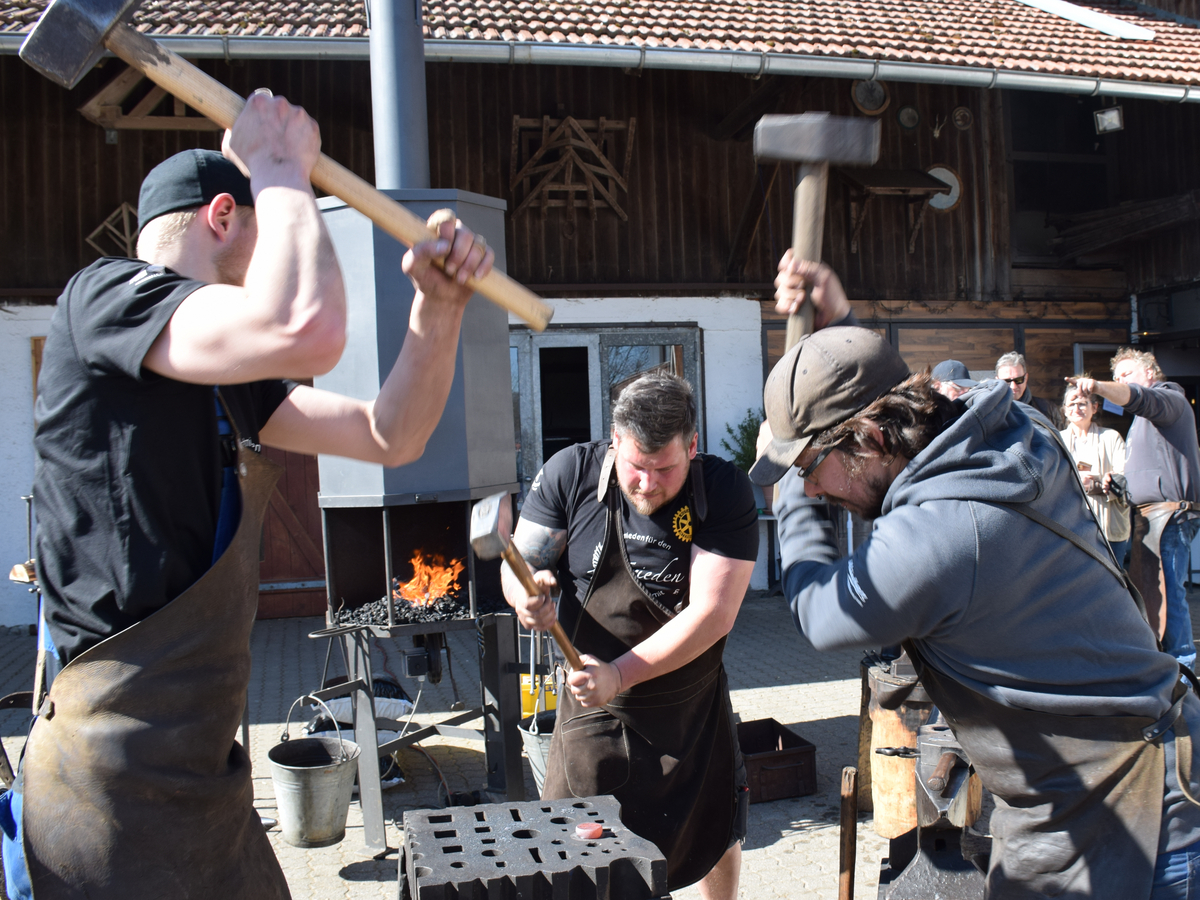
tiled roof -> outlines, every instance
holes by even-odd
[[[617,0],[589,4],[567,0],[425,0],[425,24],[428,38],[496,42],[545,42],[745,51],[949,65],[1125,80],[1200,84],[1200,27],[1114,0],[1090,0],[1086,7],[1154,30],[1154,41],[1122,40],[1011,0],[692,0]],[[139,29],[158,35],[186,35],[360,37],[367,33],[363,2],[336,0],[309,3],[284,0],[146,0],[135,16]],[[28,30],[39,15],[45,0],[0,0],[0,34]]]

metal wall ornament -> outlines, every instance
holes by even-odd
[[[917,109],[912,106],[903,106],[897,112],[897,120],[901,127],[907,130],[912,130],[918,127],[921,121],[921,117]]]
[[[970,109],[964,106],[960,106],[953,110],[951,118],[953,123],[958,130],[963,131],[967,131],[972,127],[974,119],[973,114]]]
[[[859,111],[867,115],[880,115],[886,110],[890,102],[890,92],[886,84],[872,79],[873,80],[857,80],[852,82],[851,95],[854,104]]]
[[[548,116],[538,119],[513,117],[510,187],[516,201],[519,187],[525,192],[512,215],[516,217],[535,204],[544,212],[551,207],[565,207],[569,218],[573,221],[576,208],[587,208],[594,222],[599,208],[610,208],[626,223],[629,217],[617,200],[618,189],[628,192],[628,177],[636,128],[636,117],[626,121],[609,119],[583,120],[569,116],[556,120]],[[624,134],[623,163],[619,172],[616,165],[618,155],[617,136]],[[518,169],[520,157],[528,158]]]
[[[940,212],[947,212],[958,207],[962,198],[962,182],[958,174],[948,166],[940,164],[927,168],[926,173],[949,185],[951,189],[949,193],[932,195],[929,199],[929,206],[933,209]]]

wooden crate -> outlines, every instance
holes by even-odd
[[[737,723],[738,738],[746,767],[751,803],[762,802],[811,794],[817,790],[815,758],[815,746],[772,718]]]

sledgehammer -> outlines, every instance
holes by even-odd
[[[795,258],[819,261],[821,257],[829,165],[870,166],[878,160],[880,145],[880,121],[875,119],[833,116],[823,111],[796,115],[765,115],[756,124],[754,135],[754,154],[756,158],[800,163],[794,205],[793,250]],[[812,308],[806,296],[797,312],[789,316],[786,337],[786,349],[793,347],[802,336],[812,332]]]
[[[68,89],[74,87],[107,50],[175,96],[222,127],[230,129],[246,103],[240,96],[128,24],[141,0],[52,0],[20,48],[20,57],[44,76]],[[368,217],[383,230],[410,247],[431,237],[424,221],[344,167],[323,154],[310,174],[313,183]],[[536,331],[544,330],[554,311],[530,291],[495,268],[482,281],[469,280],[468,285],[498,305],[524,319]]]
[[[527,564],[511,542],[512,516],[511,502],[507,493],[498,493],[479,501],[472,510],[470,532],[471,545],[476,555],[482,559],[494,559],[501,556],[508,564],[529,595],[534,596],[542,593],[543,588],[537,584]],[[550,632],[559,646],[573,671],[583,670],[582,661],[557,619],[550,628]]]

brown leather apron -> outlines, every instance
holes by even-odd
[[[1132,535],[1129,572],[1131,579],[1140,592],[1144,601],[1149,623],[1160,644],[1164,638],[1167,621],[1167,588],[1161,562],[1160,545],[1163,531],[1180,508],[1180,504],[1165,502],[1138,505],[1132,509]]]
[[[1143,900],[1149,896],[1157,854],[1164,799],[1164,753],[1161,740],[1145,741],[1142,731],[1156,722],[1148,717],[1063,716],[1004,706],[926,664],[913,641],[904,644],[917,666],[923,684],[959,740],[983,784],[995,795],[996,807],[990,820],[994,844],[987,880],[987,900],[1030,900],[1043,897],[1088,897],[1097,900]]]
[[[718,863],[731,844],[738,799],[735,775],[738,759],[722,657],[724,637],[696,659],[677,670],[631,687],[603,708],[583,709],[568,691],[560,692],[556,724],[549,753],[543,800],[613,794],[621,804],[621,821],[637,834],[655,843],[667,859],[669,889],[674,890],[701,880]],[[600,558],[585,599],[561,604],[559,618],[578,650],[611,662],[662,627],[679,610],[666,610],[643,592],[634,579],[621,533],[620,493],[605,466],[600,482],[608,509]]]
[[[23,824],[26,856],[36,900],[283,900],[291,894],[254,806],[249,757],[236,739],[251,668],[249,638],[256,611],[261,521],[281,467],[239,443],[237,467],[242,495],[242,519],[226,552],[197,582],[153,615],[95,645],[70,662],[56,678],[30,736],[24,762]]]

